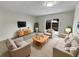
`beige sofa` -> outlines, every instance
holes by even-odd
[[[24,28],[22,29],[18,29],[20,30],[16,31],[16,36],[20,37],[25,36],[33,32],[32,29],[28,28]]]
[[[56,57],[78,57],[79,55],[79,44],[77,40],[79,40],[71,33],[70,35],[66,36],[65,37],[65,38],[60,37],[56,38],[57,37],[53,38],[53,46],[54,44],[53,49],[53,56]],[[68,37],[69,37],[69,38],[68,39]]]
[[[50,36],[48,37],[52,38],[52,33],[53,29],[47,29],[49,30],[45,30],[44,33],[44,34]]]
[[[57,48],[53,48],[53,57],[72,57],[74,56],[70,53],[64,50],[61,50]]]
[[[8,49],[8,53],[9,51],[10,56],[17,57],[25,57],[30,55],[31,51],[31,42],[26,42],[22,40],[22,36],[21,38],[13,39],[15,40],[10,39],[9,38],[6,42]]]

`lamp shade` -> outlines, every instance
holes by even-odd
[[[66,29],[65,27],[65,31],[68,33],[70,33],[72,31],[71,28],[67,27]]]
[[[35,29],[37,33],[39,29],[39,28],[37,26]]]

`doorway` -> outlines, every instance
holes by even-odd
[[[56,31],[58,31],[59,23],[59,19],[57,17],[56,19],[50,20],[46,20],[46,31],[48,29],[52,29]]]
[[[55,29],[53,30],[58,31],[59,23],[59,19],[53,19],[52,24],[52,29]]]
[[[49,29],[51,29],[51,20],[47,20],[46,23],[46,30]]]

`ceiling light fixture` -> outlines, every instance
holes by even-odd
[[[46,1],[45,3],[44,1],[44,6],[51,7],[55,5],[56,5],[57,2],[55,1]]]

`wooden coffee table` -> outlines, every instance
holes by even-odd
[[[40,35],[36,36],[36,35],[31,39],[33,39],[33,43],[37,44],[35,45],[41,46],[48,41],[49,36],[45,35],[40,36],[42,35]]]

